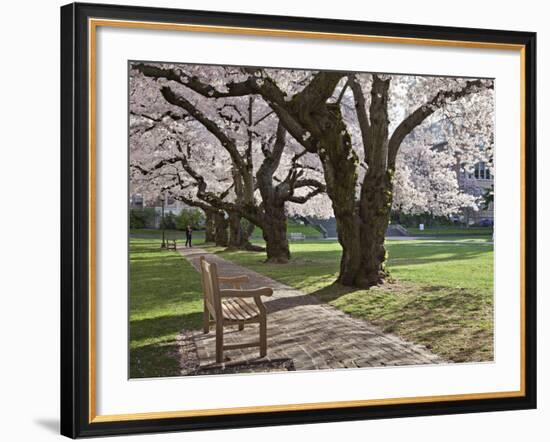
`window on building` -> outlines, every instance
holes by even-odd
[[[137,208],[143,208],[143,198],[141,195],[137,194],[136,195],[132,195],[130,201],[131,206]]]
[[[489,170],[486,166],[486,163],[482,162],[480,162],[475,165],[474,172],[474,176],[476,179],[483,180],[488,180],[492,179],[492,175],[490,174]]]

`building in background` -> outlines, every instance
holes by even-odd
[[[180,215],[183,210],[191,209],[191,207],[180,201],[168,196],[164,199],[160,198],[147,202],[141,194],[132,194],[130,197],[130,202],[129,206],[131,210],[136,210],[153,209],[155,214],[152,218],[150,224],[145,227],[152,228],[159,228],[161,223],[162,215],[172,214],[176,216]]]
[[[486,196],[490,191],[492,194],[494,187],[494,178],[486,162],[479,162],[474,166],[473,171],[470,172],[465,169],[460,157],[456,157],[455,171],[460,189],[464,192],[479,198],[480,200],[477,211],[470,208],[463,209],[461,213],[456,216],[455,220],[468,225],[476,224],[480,225],[491,226],[494,224],[494,205],[493,201],[486,201]],[[433,149],[440,151],[444,150],[448,144],[446,140],[433,145]]]
[[[459,185],[464,191],[480,197],[482,200],[479,205],[479,210],[475,211],[471,209],[464,209],[463,214],[465,223],[489,226],[494,225],[494,202],[485,196],[494,191],[494,178],[485,162],[478,162],[474,167],[473,172],[468,172],[462,169],[459,163],[457,172]]]

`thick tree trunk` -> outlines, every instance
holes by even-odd
[[[339,242],[342,247],[342,255],[340,265],[340,272],[337,282],[349,286],[354,286],[360,263],[360,235],[356,203],[356,189],[358,160],[351,143],[351,139],[342,120],[339,106],[329,107],[329,115],[317,119],[318,123],[323,129],[321,141],[323,146],[319,153],[323,166],[328,196],[331,200],[336,220]]]
[[[228,222],[225,218],[225,215],[223,211],[214,211],[214,216],[215,236],[214,241],[215,245],[224,247],[228,247]]]
[[[324,124],[323,137],[319,137],[323,147],[320,154],[327,186],[327,193],[331,200],[337,224],[338,238],[343,250],[340,266],[340,273],[337,281],[345,286],[369,287],[383,282],[387,275],[384,266],[386,252],[384,246],[385,233],[389,220],[392,198],[392,173],[386,171],[388,139],[387,98],[388,82],[379,82],[372,101],[370,111],[372,122],[365,153],[369,156],[369,167],[361,187],[361,193],[358,201],[356,194],[358,160],[351,145],[350,137],[346,130],[338,109],[331,109],[332,125]],[[317,119],[322,124],[323,118]]]
[[[393,198],[393,189],[391,172],[382,172],[378,173],[367,173],[363,185],[360,203],[360,230],[361,252],[359,271],[355,278],[356,285],[362,287],[369,287],[383,283],[388,274],[385,268],[386,254],[385,243],[385,233],[389,223],[391,207]]]
[[[327,181],[327,191],[332,202],[333,210],[335,215],[339,242],[342,247],[342,255],[340,263],[340,272],[337,281],[341,284],[349,286],[356,286],[356,278],[359,271],[360,264],[360,233],[357,212],[355,206],[355,179],[352,179],[355,173],[355,167],[342,161],[340,169],[331,172],[335,177],[334,182],[329,186]],[[329,165],[325,165],[325,170],[332,169]]]
[[[235,213],[229,213],[229,239],[228,246],[231,248],[240,248],[241,242],[241,222],[240,224],[241,219],[239,215]]]
[[[339,162],[334,159],[336,152],[326,151],[332,155],[322,158],[327,186],[327,193],[331,200],[336,221],[339,242],[342,247],[342,255],[340,263],[340,271],[337,282],[349,286],[353,286],[360,262],[360,242],[358,221],[355,204],[356,166],[353,161],[345,160]]]
[[[360,270],[360,247],[361,245],[357,218],[354,213],[348,215],[349,211],[344,208],[344,210],[339,210],[335,209],[338,233],[338,240],[342,247],[342,255],[340,263],[340,271],[337,280],[338,283],[348,286],[357,286],[357,276]]]
[[[366,151],[369,158],[369,166],[362,184],[359,205],[361,252],[361,263],[359,272],[356,276],[355,283],[361,287],[368,287],[383,283],[388,274],[385,269],[386,251],[384,244],[386,231],[389,221],[393,196],[393,168],[388,159],[389,136],[388,95],[390,80],[384,80],[374,75],[371,93],[370,116],[371,123],[366,144]]]
[[[284,202],[281,204],[267,204],[265,210],[265,215],[266,221],[262,227],[263,237],[266,243],[267,262],[272,263],[287,263],[290,258],[289,244],[287,238],[287,220],[284,208]]]
[[[215,212],[209,210],[205,210],[205,243],[211,243],[215,242],[216,236],[215,216]]]
[[[233,249],[250,250],[252,246],[250,243],[249,239],[253,231],[254,227],[250,222],[246,221],[243,224],[243,219],[238,213],[232,212],[229,215],[229,238],[228,247]]]
[[[389,81],[374,75],[371,93],[370,116],[370,125],[366,120],[366,113],[363,117],[364,123],[361,127],[363,137],[365,160],[368,166],[361,188],[359,199],[355,204],[355,192],[348,184],[347,195],[354,200],[354,216],[349,215],[349,204],[341,204],[340,200],[345,201],[346,193],[341,180],[337,181],[336,186],[339,190],[335,198],[331,196],[335,210],[339,232],[339,236],[346,235],[348,240],[342,241],[343,255],[339,280],[342,284],[366,288],[382,283],[387,276],[385,269],[386,250],[384,246],[385,234],[389,221],[393,195],[392,190],[393,170],[388,170],[388,142],[388,128],[389,124],[387,108]],[[330,163],[335,169],[343,162],[336,157],[331,157]],[[359,101],[360,108],[365,109],[361,93],[355,96]],[[342,210],[339,206],[348,207],[347,212]],[[353,167],[348,163],[347,168]]]

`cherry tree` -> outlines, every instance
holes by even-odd
[[[237,214],[249,221],[249,226],[261,226],[266,244],[267,259],[271,262],[287,262],[290,256],[286,234],[287,222],[286,203],[303,204],[324,191],[323,176],[315,166],[315,159],[297,143],[287,136],[287,132],[274,113],[263,100],[251,96],[207,100],[181,84],[168,86],[166,81],[160,81],[145,86],[149,100],[158,105],[158,98],[150,93],[155,91],[165,100],[164,121],[172,119],[171,149],[156,141],[149,144],[159,147],[165,157],[149,167],[139,166],[139,170],[148,174],[153,171],[166,177],[166,168],[170,169],[173,181],[182,179],[179,172],[174,176],[174,164],[178,164],[195,185],[196,197],[203,202],[230,214],[230,231],[234,232],[231,214]],[[216,152],[223,152],[231,164],[230,172],[234,197],[230,200],[223,200],[215,187],[221,180],[207,180],[204,168],[209,166],[203,162],[193,164],[191,152],[196,150],[197,145],[202,146],[198,156],[215,151],[212,157],[222,165],[223,157]],[[205,139],[190,140],[186,130],[174,129],[184,117],[175,120],[176,111],[189,116],[198,124]],[[233,75],[226,68],[212,67],[208,73],[211,82],[224,75]],[[141,84],[148,81],[139,73],[144,65],[137,65],[135,76]],[[146,72],[162,72],[164,68],[148,65]],[[146,149],[140,149],[149,160],[155,157]],[[190,183],[182,180],[181,184],[188,191]],[[251,232],[250,228],[247,232],[246,241]],[[236,225],[240,227],[240,217]],[[180,69],[172,65],[171,69]],[[190,136],[197,135],[191,131]],[[209,69],[203,68],[203,73]]]
[[[179,125],[174,124],[174,120],[182,120],[176,115],[146,116],[132,113],[130,120],[131,124],[130,133],[130,153],[131,163],[130,178],[131,192],[142,194],[146,202],[156,201],[160,197],[164,198],[169,196],[186,204],[203,210],[206,220],[206,241],[214,241],[217,245],[228,246],[227,228],[228,224],[223,211],[196,198],[196,183],[180,172],[183,170],[177,160],[177,155],[182,146],[177,144]],[[193,160],[208,172],[207,178],[212,184],[216,185],[221,199],[227,198],[231,190],[231,178],[227,170],[215,155],[208,159],[206,147],[195,142],[196,153],[189,150],[189,154],[193,153]],[[187,122],[185,133],[188,140],[193,138],[192,122]]]
[[[345,285],[367,287],[383,282],[386,275],[384,237],[394,197],[394,186],[398,154],[404,141],[420,126],[434,124],[434,118],[447,118],[455,120],[448,130],[450,146],[467,154],[479,147],[469,136],[478,132],[488,153],[492,148],[490,115],[493,107],[492,92],[493,84],[491,80],[353,73],[250,68],[234,68],[234,75],[210,77],[201,70],[185,70],[177,67],[142,64],[136,68],[148,77],[170,82],[162,88],[164,95],[181,86],[205,98],[222,99],[252,96],[260,96],[277,115],[279,123],[308,153],[316,155],[322,166],[327,195],[330,199],[337,224],[338,238],[343,250],[338,281]],[[481,127],[470,124],[472,115],[479,118],[473,118]]]

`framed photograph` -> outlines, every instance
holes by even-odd
[[[61,8],[61,405],[61,433],[73,437],[290,424],[536,408],[536,245],[535,89],[536,34],[523,32],[71,3]]]

